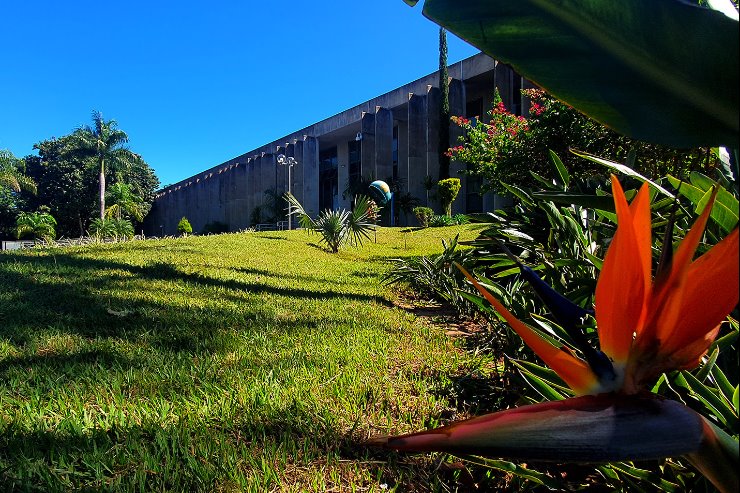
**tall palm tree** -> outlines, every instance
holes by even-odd
[[[99,170],[100,193],[99,191],[100,217],[101,221],[105,219],[106,166],[112,169],[127,169],[136,161],[137,155],[124,146],[129,139],[125,132],[117,128],[117,122],[113,120],[105,121],[100,112],[94,111],[92,115],[93,125],[80,128],[74,134],[77,141],[78,151],[92,155]]]

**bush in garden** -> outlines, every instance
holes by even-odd
[[[20,238],[29,236],[35,239],[40,239],[46,242],[52,242],[56,237],[56,227],[57,223],[53,216],[46,212],[41,211],[39,212],[23,212],[19,213],[16,219],[16,237]]]
[[[438,181],[438,196],[444,210],[444,213],[449,217],[451,217],[451,210],[452,204],[456,198],[461,188],[460,178],[448,178]]]
[[[419,206],[414,208],[413,212],[422,228],[425,228],[429,226],[429,222],[434,215],[434,210],[428,207]]]
[[[134,238],[134,228],[132,222],[126,219],[104,219],[96,218],[91,221],[89,228],[89,234],[98,241],[106,239],[121,240],[128,240]]]
[[[349,244],[359,247],[364,239],[369,239],[370,232],[374,230],[378,215],[379,209],[375,202],[366,196],[360,195],[355,197],[354,206],[351,211],[343,210],[323,210],[315,220],[307,214],[302,206],[292,194],[286,192],[284,196],[289,205],[288,213],[297,215],[300,226],[305,229],[318,233],[321,237],[321,241],[327,246],[332,253],[337,253],[340,247]]]
[[[178,233],[184,236],[186,236],[190,234],[192,234],[192,227],[190,223],[186,217],[184,217],[178,222],[177,229]]]

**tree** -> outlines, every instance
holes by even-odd
[[[117,122],[113,120],[105,121],[100,112],[94,111],[92,115],[93,125],[80,128],[73,135],[76,141],[78,151],[93,157],[99,171],[99,210],[101,219],[105,219],[106,167],[125,170],[133,166],[133,164],[141,158],[124,146],[128,141],[128,137],[125,132],[117,128]]]
[[[16,192],[23,190],[29,191],[35,194],[37,191],[36,183],[29,177],[24,174],[25,168],[25,164],[23,160],[16,158],[9,150],[0,150],[0,187],[8,188]]]
[[[84,236],[88,228],[90,217],[99,205],[99,191],[97,186],[99,166],[94,156],[80,150],[77,131],[69,135],[42,141],[34,146],[39,155],[25,157],[27,173],[38,183],[38,195],[26,198],[28,205],[26,210],[33,210],[43,205],[47,205],[58,222],[57,232],[62,236]],[[159,181],[151,168],[140,156],[134,155],[135,159],[127,169],[115,169],[106,165],[106,181],[124,182],[129,188],[132,194],[141,199],[140,208],[142,217],[148,213],[154,198],[154,194],[159,186]]]
[[[439,84],[441,95],[439,130],[439,179],[450,178],[450,157],[447,152],[449,145],[449,131],[450,117],[449,94],[449,80],[447,66],[447,41],[446,30],[440,26],[439,35]]]
[[[105,215],[108,218],[112,218],[120,220],[125,217],[129,217],[141,222],[144,216],[142,209],[143,202],[141,198],[134,194],[131,186],[120,181],[110,186],[106,194],[106,201],[111,205],[106,208]]]
[[[25,172],[25,164],[23,160],[15,157],[10,151],[4,150],[0,150],[0,236],[5,237],[13,237],[15,228],[15,220],[19,210],[22,210],[25,204],[25,197],[20,192],[25,191],[36,193],[36,184]]]
[[[451,207],[459,192],[461,187],[460,178],[449,178],[438,181],[438,191],[445,215],[451,218]]]
[[[38,152],[38,156],[29,156],[25,158],[27,173],[38,183],[38,195],[27,198],[28,210],[33,210],[46,205],[58,222],[57,232],[62,236],[84,236],[90,214],[94,210],[96,201],[95,172],[92,158],[73,151],[76,143],[71,134],[58,138],[53,138],[39,142],[33,146]]]
[[[718,159],[707,149],[672,149],[665,146],[638,141],[621,135],[538,89],[528,89],[523,91],[531,103],[528,116],[517,116],[507,109],[496,90],[493,109],[488,112],[490,119],[488,123],[453,116],[451,120],[462,128],[463,134],[458,145],[449,150],[449,155],[458,160],[469,164],[469,172],[485,178],[483,189],[505,194],[507,190],[503,184],[524,187],[536,186],[540,176],[548,180],[556,179],[550,156],[554,152],[573,175],[581,179],[597,178],[605,174],[605,168],[571,153],[570,149],[585,151],[614,161],[627,162],[640,173],[655,178],[668,174],[684,177],[690,169],[706,171],[719,166]]]
[[[177,230],[181,235],[186,236],[190,234],[192,234],[192,227],[190,223],[186,217],[182,217],[177,226]]]

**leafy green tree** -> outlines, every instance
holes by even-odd
[[[21,159],[16,158],[10,151],[4,150],[0,150],[0,236],[5,237],[10,237],[14,236],[15,224],[15,220],[19,210],[22,210],[25,204],[24,196],[19,192],[26,191],[32,193],[36,193],[36,184],[25,172],[25,162]]]
[[[143,202],[141,198],[134,194],[131,186],[120,181],[110,186],[106,194],[106,201],[110,204],[105,211],[105,217],[107,218],[120,220],[126,218],[132,218],[140,222],[143,220]]]
[[[452,204],[456,198],[461,188],[460,178],[448,178],[438,181],[438,193],[446,216],[451,218],[451,210]]]
[[[94,111],[92,115],[93,125],[80,128],[73,134],[78,152],[92,156],[99,172],[99,211],[101,220],[105,218],[106,167],[116,170],[128,170],[140,157],[124,146],[128,141],[128,137],[125,132],[117,128],[119,124],[114,120],[105,120],[100,112]]]
[[[49,242],[53,241],[56,237],[56,233],[55,229],[57,224],[55,219],[48,212],[22,212],[17,216],[16,227],[16,237],[20,238],[29,236]]]
[[[19,193],[22,189],[35,194],[37,190],[36,184],[33,179],[24,174],[25,168],[24,160],[16,158],[9,150],[0,150],[0,187],[7,188]]]
[[[450,135],[449,131],[450,117],[449,92],[449,79],[447,67],[447,41],[446,30],[440,26],[439,35],[439,84],[441,95],[439,130],[439,179],[450,178],[450,157],[447,151],[449,144]]]
[[[52,138],[33,145],[39,156],[29,156],[25,158],[27,173],[38,183],[38,195],[27,198],[28,209],[33,210],[46,205],[58,222],[57,232],[62,236],[84,236],[88,220],[95,206],[96,197],[94,165],[90,158],[73,151],[75,143],[71,134],[58,138]]]
[[[38,195],[26,198],[30,210],[47,205],[58,221],[58,233],[64,236],[84,236],[88,227],[89,219],[99,201],[99,190],[96,186],[98,166],[94,156],[80,150],[77,132],[70,135],[41,141],[34,146],[39,155],[25,157],[27,173],[38,183]],[[130,193],[141,199],[140,207],[141,217],[145,216],[150,209],[159,181],[150,167],[140,156],[134,155],[135,159],[127,169],[115,170],[106,165],[106,181],[124,182],[129,188]]]
[[[186,217],[182,217],[177,226],[177,230],[181,235],[186,236],[190,234],[192,234],[192,227],[190,223]]]
[[[654,178],[667,174],[682,176],[693,170],[707,171],[719,166],[718,158],[707,149],[674,149],[625,137],[539,90],[530,89],[523,92],[531,102],[528,116],[516,116],[507,109],[496,90],[488,122],[476,121],[462,117],[452,117],[452,121],[465,131],[460,143],[447,152],[455,159],[469,164],[470,172],[484,178],[484,189],[506,194],[507,190],[502,184],[530,187],[537,185],[540,176],[550,180],[557,178],[550,163],[551,151],[560,156],[564,165],[575,177],[585,179],[603,176],[606,171],[604,167],[583,159],[568,151],[575,148],[615,161],[626,162],[641,173]]]

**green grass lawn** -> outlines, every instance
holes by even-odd
[[[123,491],[360,491],[445,489],[433,459],[390,454],[364,447],[361,442],[371,435],[414,431],[449,417],[452,410],[443,390],[456,375],[475,370],[480,363],[454,348],[441,330],[392,305],[393,293],[379,281],[391,258],[441,252],[441,241],[461,232],[461,238],[474,238],[475,228],[468,226],[421,230],[406,235],[398,229],[381,229],[373,242],[332,255],[317,247],[318,237],[302,231],[236,234],[0,254],[0,491],[118,490]]]

